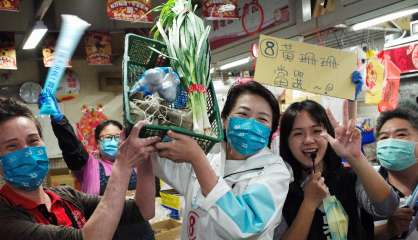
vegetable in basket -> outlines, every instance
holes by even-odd
[[[167,46],[168,57],[170,57],[171,65],[180,76],[182,83],[187,88],[189,99],[189,103],[193,113],[193,128],[194,132],[203,134],[211,128],[208,117],[207,111],[206,92],[211,80],[209,75],[210,65],[210,53],[208,37],[210,31],[210,27],[204,25],[204,21],[199,17],[195,13],[190,0],[179,0],[173,1],[171,0],[162,6],[162,10],[156,25],[159,31],[159,34]]]

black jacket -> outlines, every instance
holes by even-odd
[[[37,223],[25,209],[13,207],[7,200],[0,196],[0,239],[13,240],[23,239],[28,240],[81,240],[83,239],[81,230],[76,228],[41,224]],[[148,222],[144,220],[134,200],[127,200],[125,204],[119,224],[113,239],[154,239],[153,232]],[[68,187],[58,187],[49,189],[58,195],[64,200],[74,204],[84,215],[87,221],[93,213],[99,202],[100,198],[96,196],[87,195]]]

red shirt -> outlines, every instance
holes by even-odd
[[[34,218],[37,223],[44,224],[49,224],[65,226],[80,229],[84,226],[86,220],[83,213],[71,203],[63,199],[59,196],[53,192],[46,189],[43,190],[47,193],[51,200],[51,211],[49,212],[44,204],[39,204],[25,197],[20,195],[13,190],[7,183],[0,190],[0,195],[10,202],[14,207],[19,207],[24,209]]]

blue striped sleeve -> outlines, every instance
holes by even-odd
[[[253,184],[247,188],[247,190],[240,195],[235,196],[231,191],[227,193],[216,202],[216,204],[239,228],[244,233],[256,233],[262,231],[275,212],[276,208],[271,194],[265,185],[259,184]]]

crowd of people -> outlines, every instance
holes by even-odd
[[[139,138],[139,133],[145,121],[138,122],[127,137],[120,122],[110,120],[104,121],[95,130],[95,138],[100,150],[96,153],[88,153],[77,138],[71,125],[59,109],[51,117],[52,127],[67,165],[81,183],[81,192],[68,187],[45,188],[41,185],[48,172],[48,158],[39,123],[31,111],[23,105],[11,99],[0,99],[0,174],[7,182],[0,190],[0,236],[5,239],[153,239],[154,235],[148,220],[155,215],[155,177],[162,179],[184,196],[185,204],[182,214],[182,239],[397,239],[417,239],[415,216],[415,199],[411,198],[418,183],[418,113],[416,104],[400,104],[396,110],[381,113],[376,129],[376,156],[381,166],[376,172],[362,151],[360,130],[356,128],[356,118],[349,118],[349,102],[345,101],[342,122],[338,122],[330,111],[313,101],[307,100],[291,104],[281,116],[277,99],[268,89],[253,80],[231,87],[221,114],[225,138],[206,155],[193,138],[169,130],[170,141],[161,141],[160,137]],[[273,153],[270,149],[273,135],[280,125],[280,153]],[[136,189],[134,200],[125,200],[127,189]],[[46,93],[40,98],[55,98]],[[342,164],[343,159],[348,162],[349,167]]]

